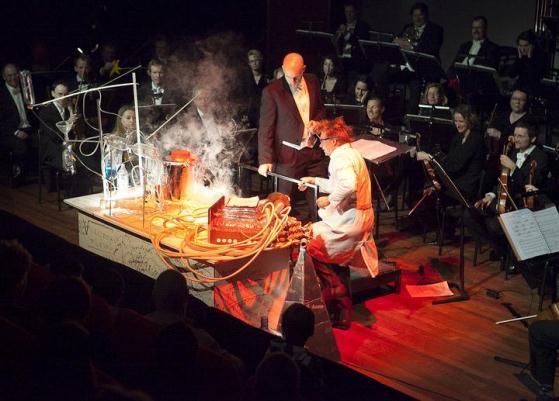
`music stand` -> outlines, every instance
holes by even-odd
[[[466,94],[471,94],[480,92],[485,93],[497,93],[502,96],[504,96],[503,88],[495,68],[482,65],[457,62],[453,65],[462,90]]]
[[[380,208],[378,205],[380,204],[381,196],[384,201],[387,204],[384,194],[374,172],[374,169],[384,163],[392,159],[410,151],[411,147],[405,144],[401,144],[384,138],[373,138],[369,135],[360,135],[355,137],[355,141],[362,139],[370,141],[377,141],[385,144],[386,145],[394,147],[396,149],[389,153],[375,158],[372,158],[360,149],[354,146],[355,150],[356,148],[367,163],[371,163],[373,179],[378,189],[375,194],[377,206],[375,209],[375,228],[374,237],[378,239],[379,233]],[[395,210],[397,211],[397,206]],[[397,221],[397,214],[396,219]]]
[[[407,114],[405,117],[409,124],[411,132],[418,132],[422,134],[422,146],[425,150],[432,151],[438,148],[444,151],[448,150],[452,136],[449,131],[453,128],[453,121],[449,119],[430,116]]]
[[[370,30],[369,33],[369,39],[372,41],[384,42],[388,43],[392,43],[394,39],[395,35],[394,34],[385,32]]]
[[[437,118],[448,120],[452,121],[452,112],[448,106],[441,106],[425,104],[419,104],[419,115],[421,116]]]
[[[332,113],[331,117],[334,118],[341,114],[344,118],[346,124],[351,125],[360,125],[364,117],[365,109],[366,108],[362,105],[340,104],[332,103],[326,103],[324,105],[327,111],[331,111]]]
[[[465,301],[469,299],[469,296],[465,288],[464,279],[464,210],[472,207],[464,197],[460,191],[436,159],[432,159],[431,163],[441,184],[442,188],[447,190],[451,197],[459,202],[461,209],[460,238],[460,252],[459,263],[460,277],[458,283],[449,283],[450,288],[451,287],[457,288],[458,293],[443,299],[439,299],[432,302],[433,305],[455,302]]]
[[[336,50],[334,42],[334,34],[326,32],[307,30],[297,29],[295,34],[302,36],[307,39],[312,43],[312,47],[314,52],[319,54],[319,56],[324,56],[330,54],[336,54]]]
[[[417,74],[422,78],[428,81],[437,81],[446,75],[442,68],[439,60],[431,54],[402,49],[402,53]]]
[[[397,43],[390,42],[363,40],[359,40],[359,44],[367,60],[374,62],[383,61],[391,65],[406,65],[407,60],[400,47]]]

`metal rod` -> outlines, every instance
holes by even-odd
[[[522,317],[509,319],[495,322],[495,324],[502,324],[512,322],[525,320],[530,319],[537,317],[537,313],[533,315],[524,316]]]
[[[140,174],[139,178],[142,183],[142,191],[145,195],[144,169],[143,171],[143,158],[142,160],[143,152],[141,138],[138,103],[138,98],[136,80],[136,74],[134,71],[132,74],[133,90],[134,108],[135,114],[136,136],[138,152],[138,158],[139,174]],[[146,214],[142,212],[143,216]],[[145,199],[143,203],[145,205]]]
[[[105,87],[111,83],[119,79],[120,79],[142,67],[141,63],[140,65],[137,66],[129,69],[128,71],[112,79],[97,87],[98,88]]]
[[[168,123],[175,117],[183,110],[191,104],[201,93],[200,91],[198,94],[197,94],[193,97],[184,105],[171,116],[164,122],[154,131],[145,139],[148,140],[154,135],[158,132]]]
[[[108,86],[92,88],[77,92],[72,93],[67,95],[56,98],[40,103],[26,106],[29,108],[45,106],[54,102],[59,101],[63,99],[74,97],[83,94],[104,89],[109,89],[113,88],[129,86],[134,85],[134,83],[125,83],[123,84],[117,84]]]
[[[373,173],[373,177],[378,189],[379,189],[379,192],[386,206],[388,212],[389,211],[391,210],[388,204],[383,191],[376,176],[374,172]]]

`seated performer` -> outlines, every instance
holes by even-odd
[[[534,191],[545,187],[548,170],[548,156],[535,145],[536,133],[534,127],[520,122],[514,129],[514,150],[510,156],[500,155],[500,165],[510,171],[507,185],[509,194],[518,208],[524,207],[523,192]],[[466,214],[464,222],[476,239],[490,242],[493,248],[492,258],[497,259],[503,255],[506,248],[506,241],[496,217],[498,211],[497,204],[499,200],[497,196],[499,185],[495,185],[493,191],[487,193],[483,199],[477,201],[474,206],[484,213],[471,212]],[[530,186],[530,165],[532,160],[536,161],[537,165],[531,180],[532,184]],[[538,203],[543,203],[546,198],[540,197]],[[508,197],[506,202],[510,205]]]
[[[358,39],[369,39],[369,25],[359,18],[356,6],[353,2],[347,1],[344,4],[344,10],[345,22],[340,25],[334,35],[333,41],[338,57],[342,60],[344,69],[349,75],[350,80],[357,74],[366,72],[366,67],[362,53],[359,48]]]
[[[333,120],[309,121],[309,130],[319,138],[321,148],[330,159],[329,169],[329,178],[311,177],[302,177],[300,190],[306,190],[306,183],[319,185],[320,190],[330,194],[317,199],[321,221],[313,224],[313,236],[306,249],[314,261],[315,269],[322,283],[324,301],[334,313],[333,326],[344,329],[350,328],[351,320],[351,311],[352,303],[348,288],[349,272],[348,266],[367,267],[371,273],[376,275],[378,264],[376,247],[371,237],[374,220],[372,205],[371,183],[366,164],[359,152],[351,147],[351,128],[345,124],[341,116]]]
[[[334,56],[325,56],[322,61],[321,95],[324,103],[338,103],[343,100],[346,90],[344,81],[337,68],[337,63]]]
[[[486,132],[489,156],[486,173],[486,183],[492,186],[496,179],[501,168],[499,158],[503,151],[504,146],[513,134],[516,126],[521,123],[534,126],[535,122],[534,118],[528,111],[528,95],[523,89],[517,89],[512,92],[510,99],[510,110],[506,110],[498,114],[489,122],[489,126]],[[484,190],[489,190],[489,188],[484,188]]]
[[[369,92],[369,84],[366,76],[361,76],[361,75],[356,78],[354,85],[352,87],[352,91],[348,95],[348,99],[346,102],[347,104],[363,106],[367,99]]]
[[[517,78],[516,82],[516,86],[524,89],[530,96],[541,96],[544,91],[540,80],[544,77],[546,70],[546,55],[543,49],[536,45],[536,36],[533,31],[529,30],[521,33],[517,39],[517,58],[513,66],[512,75]]]

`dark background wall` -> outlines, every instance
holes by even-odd
[[[72,1],[68,0],[50,1],[29,0],[17,1],[10,0],[2,3],[2,23],[0,27],[0,61],[15,60],[25,63],[32,43],[38,39],[46,40],[50,46],[54,65],[68,55],[73,56],[77,45],[85,49],[107,40],[114,40],[123,48],[131,52],[143,45],[155,32],[188,37],[230,30],[241,34],[246,38],[242,46],[261,47],[268,55],[269,68],[280,66],[282,55],[289,51],[298,50],[309,56],[313,49],[306,45],[293,33],[296,28],[310,28],[318,30],[334,30],[343,19],[343,0],[182,0],[170,0],[145,2],[132,0],[90,0]],[[491,39],[499,44],[513,46],[518,33],[534,26],[535,0],[425,0],[431,11],[431,19],[444,27],[445,35],[442,51],[443,68],[447,66],[454,55],[459,44],[470,37],[470,19],[480,13],[489,19]],[[362,0],[361,5],[363,18],[376,30],[398,32],[409,19],[408,11],[413,0]]]

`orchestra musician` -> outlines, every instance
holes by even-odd
[[[337,55],[342,60],[344,69],[349,75],[350,80],[357,74],[366,72],[366,68],[364,62],[363,56],[358,44],[358,39],[369,39],[369,25],[358,17],[356,5],[350,1],[344,2],[344,9],[345,23],[342,23],[335,32],[333,40]]]
[[[534,127],[522,122],[516,125],[513,137],[514,149],[510,155],[500,155],[500,165],[508,171],[507,190],[518,209],[524,206],[523,193],[545,188],[546,184],[548,168],[548,156],[536,146],[536,131]],[[493,250],[491,258],[496,260],[505,254],[506,246],[506,241],[497,219],[499,197],[497,195],[501,184],[497,182],[492,191],[485,194],[483,198],[476,202],[475,206],[480,212],[467,212],[464,216],[464,223],[470,230],[477,240],[491,243]],[[537,197],[536,207],[545,203],[546,199],[543,195]],[[530,169],[531,161],[536,161],[536,166],[531,178]],[[506,194],[501,195],[510,206],[510,200]]]
[[[338,103],[343,100],[346,93],[346,88],[344,80],[338,70],[335,57],[330,55],[323,58],[321,63],[322,67],[321,90],[321,95],[324,103]]]

